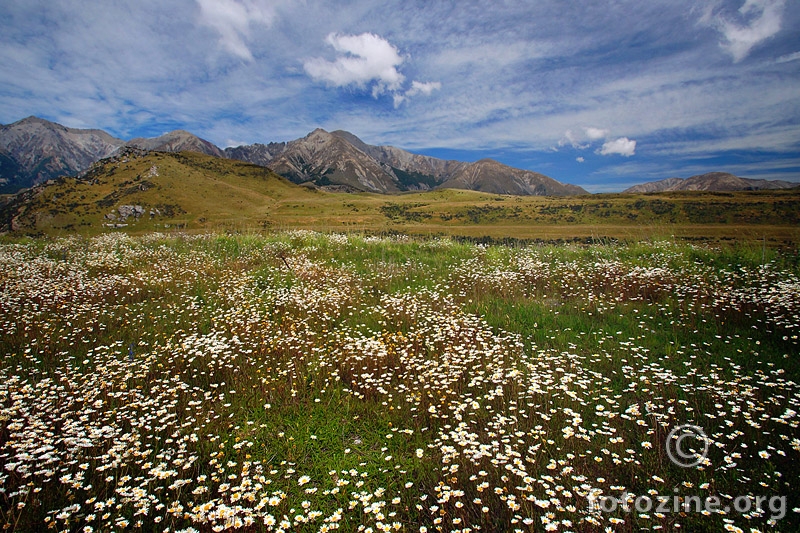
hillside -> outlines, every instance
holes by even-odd
[[[545,175],[533,172],[510,167],[490,159],[484,159],[472,164],[466,165],[460,169],[440,185],[443,188],[455,188],[502,194],[545,196],[566,196],[588,194],[583,188],[568,184],[563,184]]]
[[[128,148],[117,155],[97,163],[79,177],[66,177],[36,186],[17,195],[0,209],[0,222],[6,230],[27,233],[62,231],[78,231],[94,233],[110,229],[145,230],[180,228],[201,228],[209,224],[220,226],[257,226],[265,223],[277,204],[288,198],[295,200],[312,199],[321,193],[294,185],[265,168],[242,162],[216,158],[203,154],[188,152],[173,153],[151,152]]]
[[[742,178],[729,173],[719,172],[713,172],[700,175],[696,175],[686,179],[676,177],[658,181],[639,184],[622,191],[628,193],[667,192],[674,191],[741,191],[783,189],[798,187],[798,183],[776,180],[761,180]]]

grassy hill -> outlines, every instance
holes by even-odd
[[[92,234],[109,231],[138,232],[169,229],[243,231],[298,228],[320,230],[443,234],[476,237],[534,239],[611,238],[634,239],[673,235],[679,238],[800,242],[800,189],[722,193],[693,191],[640,194],[608,194],[567,197],[505,196],[465,190],[443,190],[395,195],[331,193],[293,184],[262,167],[190,152],[172,153],[132,151],[97,164],[81,178],[66,178],[26,191],[0,209],[0,222],[17,233],[50,234],[73,232]]]
[[[173,153],[130,151],[123,155],[100,162],[80,178],[64,178],[24,192],[3,209],[4,222],[17,231],[50,233],[67,230],[94,233],[110,229],[125,229],[137,231],[176,228],[199,228],[222,225],[257,225],[265,222],[276,204],[288,198],[304,200],[319,196],[318,192],[296,186],[265,168],[242,162],[226,160],[191,152]],[[138,216],[122,217],[121,206],[141,206],[143,212]]]

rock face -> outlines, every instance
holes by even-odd
[[[798,186],[798,183],[776,180],[761,180],[742,178],[725,172],[712,172],[684,179],[680,178],[670,178],[663,180],[636,185],[625,190],[624,193],[640,193],[674,191],[734,191],[793,188]]]
[[[95,161],[109,156],[123,145],[124,141],[115,138],[100,130],[68,128],[36,117],[29,117],[9,125],[0,126],[0,192],[13,192],[64,175],[74,174],[87,168]]]
[[[117,210],[119,215],[120,220],[125,221],[128,217],[133,217],[137,219],[145,213],[145,209],[140,205],[120,205]]]
[[[20,166],[17,162],[11,155],[0,149],[0,192],[6,187],[12,186],[20,178],[16,177],[21,175],[21,171]]]

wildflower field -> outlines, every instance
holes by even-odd
[[[0,250],[0,525],[10,531],[479,531],[796,531],[800,529],[800,347],[800,255],[760,247],[715,247],[666,242],[583,245],[488,246],[441,239],[375,237],[294,231],[267,235],[160,234],[4,240]],[[704,429],[709,449],[698,463],[685,468],[669,460],[670,430],[685,423]],[[714,510],[684,505],[691,494],[721,502]],[[666,509],[647,506],[642,496],[671,498]],[[591,503],[612,496],[630,504],[599,507]]]

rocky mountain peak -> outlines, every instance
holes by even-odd
[[[219,157],[225,157],[224,152],[212,143],[206,140],[202,139],[187,131],[183,130],[174,130],[165,134],[155,138],[137,138],[128,142],[127,145],[146,150],[174,152],[183,151],[191,151],[203,153]]]
[[[359,138],[355,135],[349,132],[342,130],[337,130],[332,132],[330,134],[346,141],[363,152],[368,153],[370,147]]]
[[[53,123],[35,116],[29,116],[14,123],[14,125],[24,126],[29,125],[41,125],[65,128],[59,124]]]
[[[333,136],[327,131],[321,128],[316,128],[302,139],[309,141],[327,141],[331,140]]]

